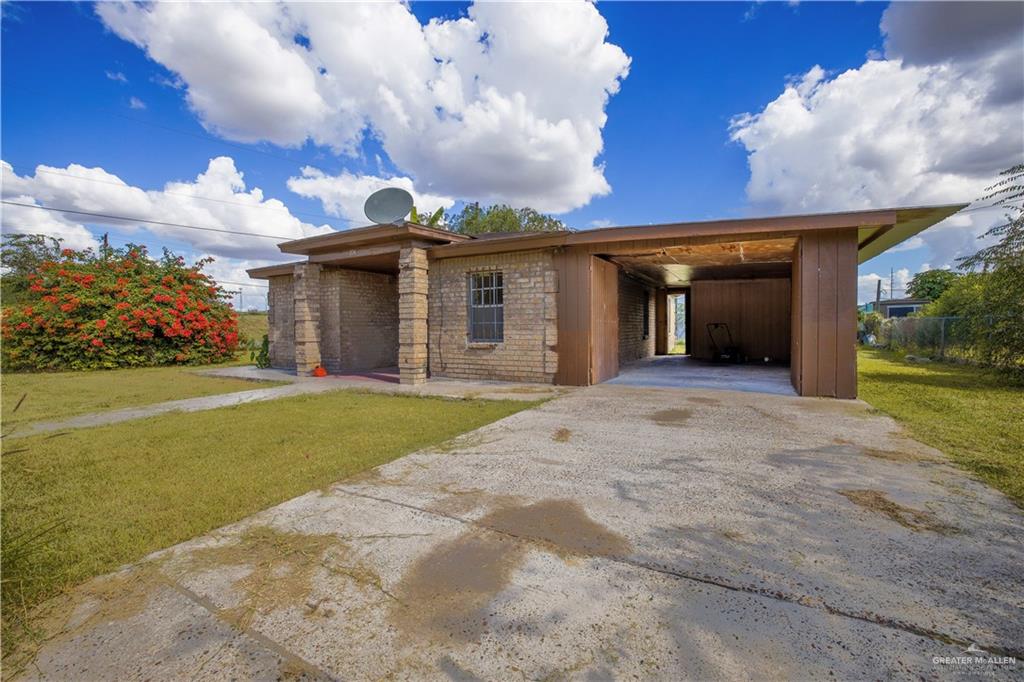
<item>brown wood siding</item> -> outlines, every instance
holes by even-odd
[[[557,310],[557,342],[558,364],[555,380],[555,384],[583,386],[590,384],[590,290],[591,286],[590,255],[582,249],[565,249],[555,253],[554,262],[558,277]]]
[[[669,350],[668,343],[668,333],[667,292],[664,288],[655,289],[655,352],[658,356],[667,354]]]
[[[598,383],[617,376],[619,367],[618,300],[618,267],[613,263],[597,258],[592,258],[591,263],[592,278],[591,317],[591,368],[590,377],[591,383]]]
[[[791,304],[790,281],[786,278],[747,280],[713,280],[693,282],[690,289],[690,300],[693,329],[691,354],[697,359],[712,359],[713,348],[706,324],[717,322],[728,323],[735,344],[751,359],[770,358],[774,361],[789,362],[791,350]]]
[[[796,250],[794,261],[793,326],[794,342],[793,376],[794,386],[800,395],[846,398],[856,398],[856,288],[857,230],[850,229],[814,232],[802,236]]]

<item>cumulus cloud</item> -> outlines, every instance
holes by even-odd
[[[902,268],[883,275],[872,273],[858,276],[858,304],[876,300],[878,282],[882,281],[882,301],[891,298],[903,298],[906,294],[906,287],[912,276],[909,268]],[[929,269],[925,265],[923,269]]]
[[[147,108],[145,103],[137,97],[133,96],[129,100],[129,108],[137,110],[143,110]]]
[[[99,247],[99,243],[92,233],[83,225],[68,220],[61,215],[24,206],[10,205],[1,205],[0,210],[0,225],[4,233],[27,234],[37,234],[61,240],[64,247],[80,250]],[[8,198],[22,204],[40,205],[35,199],[29,196],[13,194]]]
[[[90,168],[75,164],[62,168],[39,165],[33,175],[18,176],[9,163],[2,162],[3,198],[7,200],[89,213],[125,216],[131,219],[96,217],[4,205],[3,230],[27,233],[44,224],[55,230],[59,224],[71,237],[85,239],[75,227],[87,232],[80,222],[108,226],[121,233],[131,235],[142,229],[160,239],[186,243],[197,251],[223,256],[246,258],[281,258],[275,243],[331,231],[329,225],[315,226],[297,219],[279,199],[265,198],[260,188],[247,189],[243,177],[229,156],[210,159],[207,169],[193,180],[168,182],[161,190],[147,190],[132,186],[102,168]],[[245,235],[143,223],[138,220],[149,220],[249,233]],[[32,214],[49,215],[52,223]]]
[[[731,123],[732,139],[746,147],[751,176],[746,191],[753,206],[763,212],[801,212],[970,201],[980,196],[1000,171],[1024,159],[1024,127],[1020,126],[1024,96],[1024,17],[1017,3],[894,3],[884,12],[881,27],[886,36],[886,56],[833,76],[817,65],[786,85],[781,95],[760,111],[736,116]],[[998,213],[981,211],[957,216],[921,235],[921,243],[930,247],[932,261],[944,266],[979,247],[975,238],[998,219]]]
[[[424,191],[442,197],[505,202],[557,213],[570,210],[611,191],[599,162],[607,101],[627,75],[630,60],[619,47],[607,41],[608,25],[592,3],[475,3],[461,18],[420,23],[404,3],[218,4],[98,4],[96,11],[111,31],[140,47],[187,84],[186,99],[207,128],[231,139],[299,146],[310,140],[340,153],[357,154],[366,135],[376,136],[392,161]]]
[[[303,197],[318,199],[327,213],[357,224],[364,224],[368,222],[363,209],[366,198],[374,192],[385,187],[398,187],[407,191],[413,196],[415,205],[419,211],[432,213],[439,208],[450,209],[456,201],[450,197],[418,192],[415,188],[412,179],[407,177],[381,177],[369,175],[358,175],[345,171],[331,177],[315,167],[304,167],[299,177],[288,178],[287,185],[290,190]]]

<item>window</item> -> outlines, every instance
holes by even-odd
[[[896,306],[888,306],[888,317],[892,318],[899,317],[905,317],[912,313],[918,312],[918,310],[922,307],[918,305],[900,305]]]
[[[650,293],[645,289],[643,296],[642,304],[643,306],[643,338],[645,339],[649,338],[650,332]]]
[[[503,341],[504,318],[503,313],[503,277],[501,272],[491,272],[487,273],[473,273],[469,275],[469,342],[497,343]]]

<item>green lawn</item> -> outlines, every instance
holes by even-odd
[[[195,413],[172,413],[140,421],[74,431],[57,438],[31,437],[15,441],[3,458],[2,495],[4,644],[18,639],[21,618],[42,600],[87,579],[296,496],[537,404],[513,401],[463,401],[345,392],[291,398]],[[41,542],[28,540],[41,531]]]
[[[268,318],[267,313],[239,313],[238,318],[238,325],[240,337],[242,343],[252,340],[259,344],[262,340],[262,337],[268,333]]]
[[[973,367],[942,363],[908,364],[895,353],[862,349],[859,354],[859,397],[906,425],[913,437],[944,452],[958,463],[1012,498],[1018,505],[1024,505],[1024,387],[1012,384],[997,374]]]
[[[269,382],[256,383],[240,379],[218,378],[199,375],[196,367],[164,367],[49,373],[5,373],[1,376],[3,429],[5,433],[13,426],[43,419],[58,420],[82,414],[155,403],[172,400],[233,392],[274,385]],[[14,409],[23,395],[24,399],[15,413]]]

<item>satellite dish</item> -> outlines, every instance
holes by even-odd
[[[364,205],[364,211],[367,217],[374,223],[381,224],[395,223],[401,221],[412,210],[414,203],[413,198],[409,192],[399,188],[391,187],[378,190],[369,196]]]

